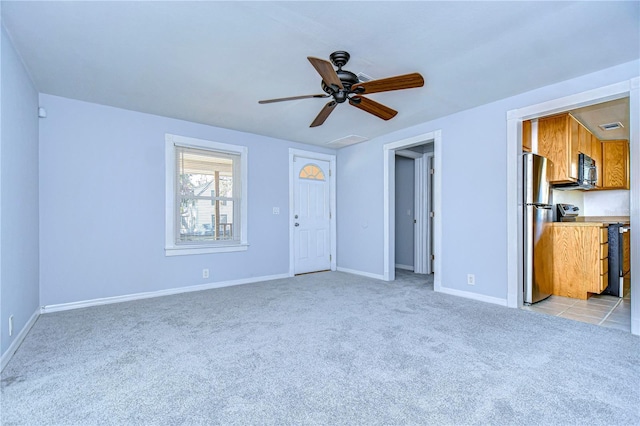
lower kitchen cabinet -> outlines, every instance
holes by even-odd
[[[590,293],[600,294],[608,285],[608,237],[606,225],[599,223],[554,223],[553,230],[553,295],[582,299],[587,299]]]
[[[622,234],[623,238],[623,277],[629,277],[630,271],[630,232],[626,232]]]

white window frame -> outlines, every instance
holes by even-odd
[[[169,256],[244,251],[248,249],[247,217],[248,207],[247,197],[248,155],[248,147],[234,145],[170,134],[165,134],[165,141],[165,255]],[[218,241],[207,243],[190,244],[186,243],[176,244],[176,197],[175,193],[176,189],[176,146],[187,147],[240,155],[240,185],[241,189],[240,216],[240,241]]]

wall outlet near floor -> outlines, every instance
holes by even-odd
[[[209,278],[209,269],[203,269],[202,272],[202,278]]]
[[[9,318],[9,326],[8,324],[9,330],[9,336],[12,336],[13,332],[13,320],[14,316],[12,315],[10,315]]]
[[[467,284],[470,285],[475,285],[475,275],[473,274],[468,274],[467,277]]]

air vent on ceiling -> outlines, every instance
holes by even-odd
[[[327,143],[327,145],[337,148],[339,148],[351,145],[362,142],[368,140],[368,138],[362,136],[354,135],[348,135],[350,136],[343,137]]]
[[[605,131],[620,129],[624,127],[621,122],[616,122],[612,123],[600,124],[598,127]]]
[[[360,72],[356,74],[357,77],[360,82],[367,82],[373,80],[373,78],[365,73]]]

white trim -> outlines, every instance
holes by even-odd
[[[434,157],[434,153],[425,153],[425,168],[426,182],[425,212],[426,247],[425,251],[426,261],[426,268],[425,270],[427,274],[433,274],[433,262],[429,259],[431,259],[433,249],[432,246],[434,240],[433,231],[429,224],[430,218],[430,212],[433,211],[433,190],[434,186],[432,182],[433,180],[433,176],[430,171],[430,166]],[[435,169],[435,165],[433,165],[434,171]]]
[[[399,264],[395,264],[395,268],[398,269],[406,270],[414,272],[414,266]]]
[[[18,335],[14,339],[7,350],[3,353],[0,359],[0,372],[3,371],[6,366],[26,337],[38,318],[40,314],[39,310],[36,310],[29,319]]]
[[[441,208],[442,186],[442,135],[440,130],[437,130],[434,135],[434,168],[435,172],[432,176],[433,182],[433,205],[432,210],[434,213],[433,233],[434,257],[433,265],[434,283],[434,291],[442,291],[442,212]]]
[[[248,147],[223,143],[170,134],[165,134],[165,256],[203,254],[225,252],[246,251],[248,247]],[[176,226],[175,219],[175,145],[233,153],[240,156],[240,183],[241,187],[240,220],[240,241],[232,243],[224,242],[208,244],[176,244],[175,239]]]
[[[336,203],[336,177],[337,173],[336,160],[336,155],[332,154],[327,154],[293,148],[289,148],[289,246],[289,276],[295,276],[295,270],[294,227],[294,189],[295,181],[293,168],[294,158],[298,157],[326,161],[330,162],[330,174],[329,178],[330,188],[330,206],[331,216],[330,221],[331,255],[330,270],[337,271],[337,227],[336,222],[337,218]]]
[[[289,278],[289,274],[277,274],[266,276],[245,278],[241,279],[210,283],[156,291],[130,294],[126,295],[101,298],[75,302],[66,303],[42,306],[40,312],[47,313],[77,309],[102,305],[159,297],[198,291],[248,284],[259,282],[263,282],[280,279]]]
[[[428,217],[426,200],[428,192],[427,184],[428,164],[426,154],[422,154],[414,160],[414,236],[414,273],[424,274],[428,273],[428,231]]]
[[[630,80],[629,100],[630,102],[630,158],[630,209],[631,235],[630,239],[631,249],[631,265],[637,272],[640,268],[640,166],[640,76]],[[636,273],[631,275],[631,333],[635,335],[640,335],[640,274]]]
[[[339,267],[338,266],[337,271],[366,277],[381,280],[385,280],[384,276],[383,275],[366,272],[357,270],[350,269],[348,268]]]
[[[165,256],[169,256],[192,255],[214,253],[231,252],[244,251],[248,250],[249,244],[234,244],[224,245],[220,245],[215,247],[207,245],[203,247],[196,247],[192,246],[184,247],[176,246],[178,247],[165,248]]]
[[[498,305],[507,307],[507,300],[490,296],[488,296],[472,292],[454,289],[446,287],[441,287],[439,292],[451,295],[484,302]]]
[[[442,151],[441,146],[442,140],[441,129],[431,132],[422,134],[409,138],[386,144],[383,148],[383,186],[383,208],[384,212],[383,229],[384,250],[383,261],[383,279],[389,281],[395,280],[395,226],[395,155],[397,151],[430,142],[434,144],[435,171],[434,180],[434,204],[433,208],[434,214],[434,250],[435,254],[434,267],[434,288],[437,292],[441,286],[441,279],[439,275],[441,262],[441,222],[440,218],[441,182],[441,157]]]
[[[548,115],[629,96],[630,100],[630,159],[631,181],[630,197],[631,245],[631,260],[632,268],[640,264],[640,209],[638,205],[638,195],[640,191],[640,122],[640,95],[639,91],[640,77],[635,77],[629,80],[514,110],[507,111],[507,251],[507,307],[518,308],[522,306],[523,279],[522,274],[522,195],[521,168],[517,159],[521,151],[521,124],[523,120],[533,119]],[[633,274],[631,280],[631,334],[640,335],[640,276]]]

